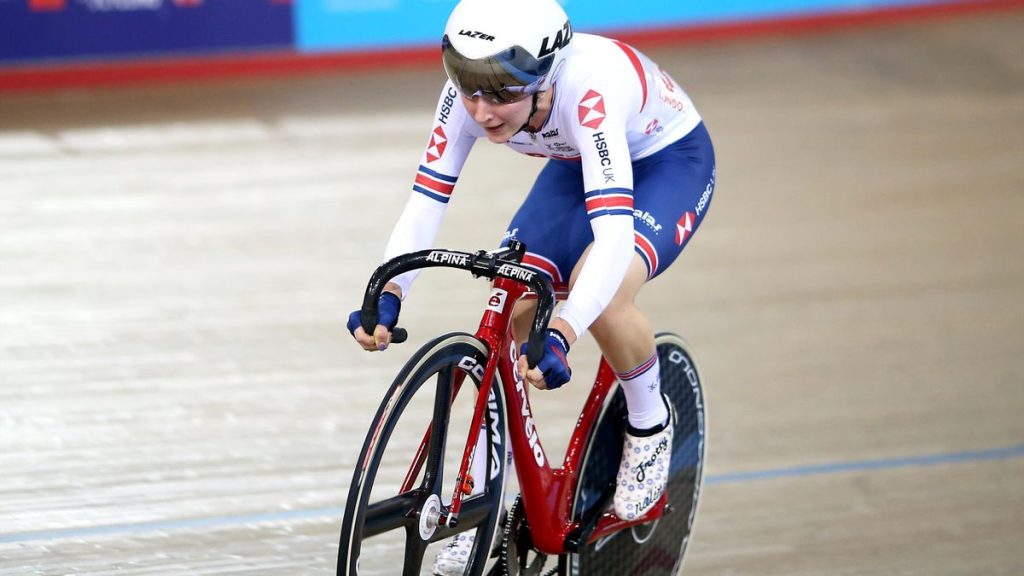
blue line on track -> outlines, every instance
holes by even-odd
[[[749,482],[781,478],[854,472],[888,470],[904,468],[1010,459],[1024,457],[1024,444],[1015,446],[983,450],[909,457],[853,461],[775,469],[769,470],[706,476],[705,483],[710,485]]]
[[[117,534],[141,535],[172,531],[239,526],[293,520],[340,518],[343,514],[343,508],[332,507],[300,510],[148,522],[100,526],[93,526],[4,534],[0,534],[0,544],[4,544],[63,539],[80,539]],[[744,483],[775,479],[856,472],[877,471],[950,464],[955,464],[1019,458],[1024,457],[1024,444],[1002,448],[910,457],[841,462],[729,474],[711,475],[705,477],[705,484],[710,485]]]

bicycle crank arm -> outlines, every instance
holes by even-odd
[[[645,514],[635,519],[629,521],[620,519],[612,512],[605,512],[600,518],[593,532],[588,536],[586,543],[590,545],[605,537],[629,528],[649,523],[659,519],[666,513],[670,511],[668,504],[668,496],[666,491],[661,497],[656,505],[649,511]]]

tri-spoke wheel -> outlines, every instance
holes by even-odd
[[[460,532],[473,531],[476,537],[465,575],[482,574],[491,552],[503,504],[506,467],[506,445],[504,400],[499,382],[495,381],[488,399],[485,428],[480,431],[477,454],[486,454],[486,466],[474,466],[484,477],[473,477],[474,494],[465,496],[456,526],[449,526],[442,520],[447,514],[467,436],[475,395],[487,356],[485,345],[469,334],[453,333],[429,342],[410,359],[391,386],[373,420],[357,462],[344,513],[338,560],[338,575],[372,574],[413,576],[428,573],[433,560],[427,549]]]

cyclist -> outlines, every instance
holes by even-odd
[[[545,356],[536,368],[528,369],[523,353],[518,366],[521,377],[538,389],[555,389],[570,379],[568,352],[577,339],[588,329],[619,378],[627,402],[628,423],[614,500],[614,513],[626,520],[645,514],[658,500],[666,487],[672,438],[671,411],[661,394],[658,363],[651,324],[633,303],[641,287],[671,265],[700,225],[709,208],[717,171],[710,137],[690,99],[666,71],[634,48],[609,38],[574,32],[564,11],[555,0],[520,0],[504,10],[491,0],[461,0],[450,15],[442,41],[442,61],[448,77],[437,104],[434,123],[409,199],[388,241],[385,258],[431,247],[460,173],[474,143],[482,137],[532,156],[549,158],[505,233],[503,244],[513,237],[525,242],[528,252],[523,262],[550,276],[554,284],[570,291],[546,334]],[[394,278],[380,299],[380,323],[371,335],[359,328],[359,311],[351,314],[348,328],[366,350],[385,350],[404,298],[415,277],[415,272]],[[440,554],[434,568],[437,574],[460,573],[473,541],[464,533]],[[517,338],[522,342],[535,304],[522,301],[515,311]]]

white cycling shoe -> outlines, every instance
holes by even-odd
[[[432,569],[432,575],[437,576],[462,576],[465,572],[475,540],[475,531],[468,531],[456,534],[437,554]]]
[[[614,514],[624,520],[632,520],[645,514],[652,509],[664,493],[669,476],[675,416],[671,409],[671,403],[667,403],[670,407],[670,418],[664,429],[649,436],[634,436],[628,428],[624,440],[623,454],[616,480],[616,489],[613,501]]]

